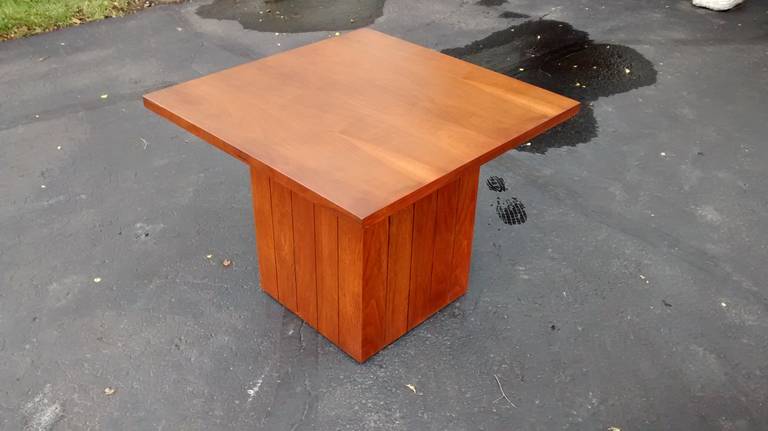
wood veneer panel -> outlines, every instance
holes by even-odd
[[[363,274],[363,228],[361,224],[353,219],[345,216],[338,216],[338,246],[339,276],[338,280],[339,292],[339,346],[358,361],[364,360],[362,352],[362,328],[363,320],[362,316]]]
[[[455,181],[442,188],[437,192],[437,205],[435,225],[435,236],[431,283],[429,296],[430,314],[447,303],[451,286],[450,282],[452,270],[452,263],[457,216],[459,181]]]
[[[467,289],[470,269],[470,265],[478,188],[479,169],[475,169],[462,176],[459,182],[457,215],[455,240],[453,246],[453,256],[451,266],[450,291],[447,299],[452,300],[464,294]]]
[[[576,114],[578,102],[469,63],[369,29],[362,29],[229,69],[144,95],[145,106],[250,165],[260,164],[271,170],[273,178],[303,193],[308,192],[322,204],[333,206],[368,226],[417,201],[459,176],[466,169],[474,168]]]
[[[295,265],[295,275],[297,295],[297,314],[313,327],[317,328],[317,299],[316,276],[315,247],[315,220],[313,203],[297,194],[292,192],[292,205]]]
[[[364,359],[375,353],[386,344],[386,309],[388,262],[389,220],[385,219],[363,230],[363,269],[362,312],[362,355]]]
[[[408,314],[408,325],[409,329],[421,323],[431,312],[429,293],[431,281],[435,233],[435,222],[437,211],[437,193],[433,193],[414,204],[414,210],[410,286]]]
[[[252,166],[253,201],[263,289],[309,322],[359,361],[370,354],[417,324],[465,290],[467,284],[479,165],[577,114],[578,102],[468,63],[366,28],[150,93],[144,96],[144,106]],[[408,237],[408,214],[412,235]]]
[[[251,179],[255,229],[258,257],[261,288],[271,296],[279,300],[276,271],[271,202],[270,187],[270,180],[266,173],[256,168],[251,168]]]
[[[277,279],[279,298],[281,303],[295,313],[297,313],[297,299],[294,254],[294,244],[291,197],[291,190],[272,180],[270,184],[271,190],[273,222]]]
[[[389,219],[388,275],[387,279],[385,337],[386,343],[390,343],[405,333],[408,329],[408,306],[411,270],[411,253],[413,228],[414,206],[410,205],[404,209],[393,214]]]
[[[335,343],[339,344],[339,268],[338,219],[337,214],[334,210],[317,205],[315,209],[315,240],[318,308],[318,319],[317,328],[320,333]]]

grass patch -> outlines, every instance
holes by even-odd
[[[144,7],[145,0],[0,0],[0,40],[4,40],[22,37],[64,27],[76,25],[86,22],[125,14]]]

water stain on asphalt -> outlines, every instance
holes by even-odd
[[[544,153],[551,148],[570,146],[588,142],[597,136],[598,127],[591,104],[598,98],[625,92],[656,83],[657,73],[653,64],[634,49],[622,45],[595,43],[586,32],[573,28],[570,24],[560,21],[539,19],[512,26],[462,47],[446,49],[444,53],[479,65],[575,99],[582,102],[581,111],[576,117],[534,139],[531,146],[518,147],[522,151]]]
[[[503,201],[497,197],[496,210],[498,216],[506,225],[516,225],[525,223],[528,217],[525,209],[525,205],[518,199],[514,197]]]
[[[496,176],[491,176],[486,180],[486,184],[488,188],[492,191],[503,192],[507,190],[504,179],[500,177]]]
[[[507,3],[507,0],[479,0],[475,3],[478,5],[484,6],[488,7],[499,6],[505,3]]]
[[[499,15],[499,18],[510,19],[517,19],[528,18],[531,16],[524,14],[511,11],[505,11]]]
[[[496,212],[501,221],[508,225],[516,225],[525,223],[528,218],[524,204],[516,197],[505,198],[502,200],[503,195],[496,197]],[[508,190],[504,179],[497,176],[490,176],[486,181],[486,185],[489,190],[499,193],[505,192]]]
[[[237,20],[245,29],[267,32],[292,33],[320,31],[328,31],[351,30],[369,25],[382,15],[385,0],[216,0],[212,3],[198,7],[196,13],[203,18],[223,20]]]

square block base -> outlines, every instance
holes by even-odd
[[[370,226],[366,226],[337,210],[312,201],[275,180],[266,170],[252,166],[251,176],[261,288],[356,360],[362,362],[465,293],[467,288],[478,183],[479,168],[472,169],[436,191]]]

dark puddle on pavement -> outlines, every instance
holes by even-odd
[[[576,117],[534,139],[530,145],[519,147],[522,151],[545,153],[548,149],[585,143],[597,136],[598,128],[591,103],[599,98],[654,84],[658,75],[653,64],[634,49],[621,45],[595,43],[586,32],[575,29],[568,23],[542,19],[522,23],[494,33],[485,38],[457,48],[445,49],[444,53],[479,65],[572,98],[582,102],[581,111]]]
[[[385,0],[216,0],[212,3],[198,7],[196,13],[203,18],[223,20],[237,20],[245,29],[267,32],[292,33],[319,31],[335,31],[355,29],[369,25],[382,15]]]

